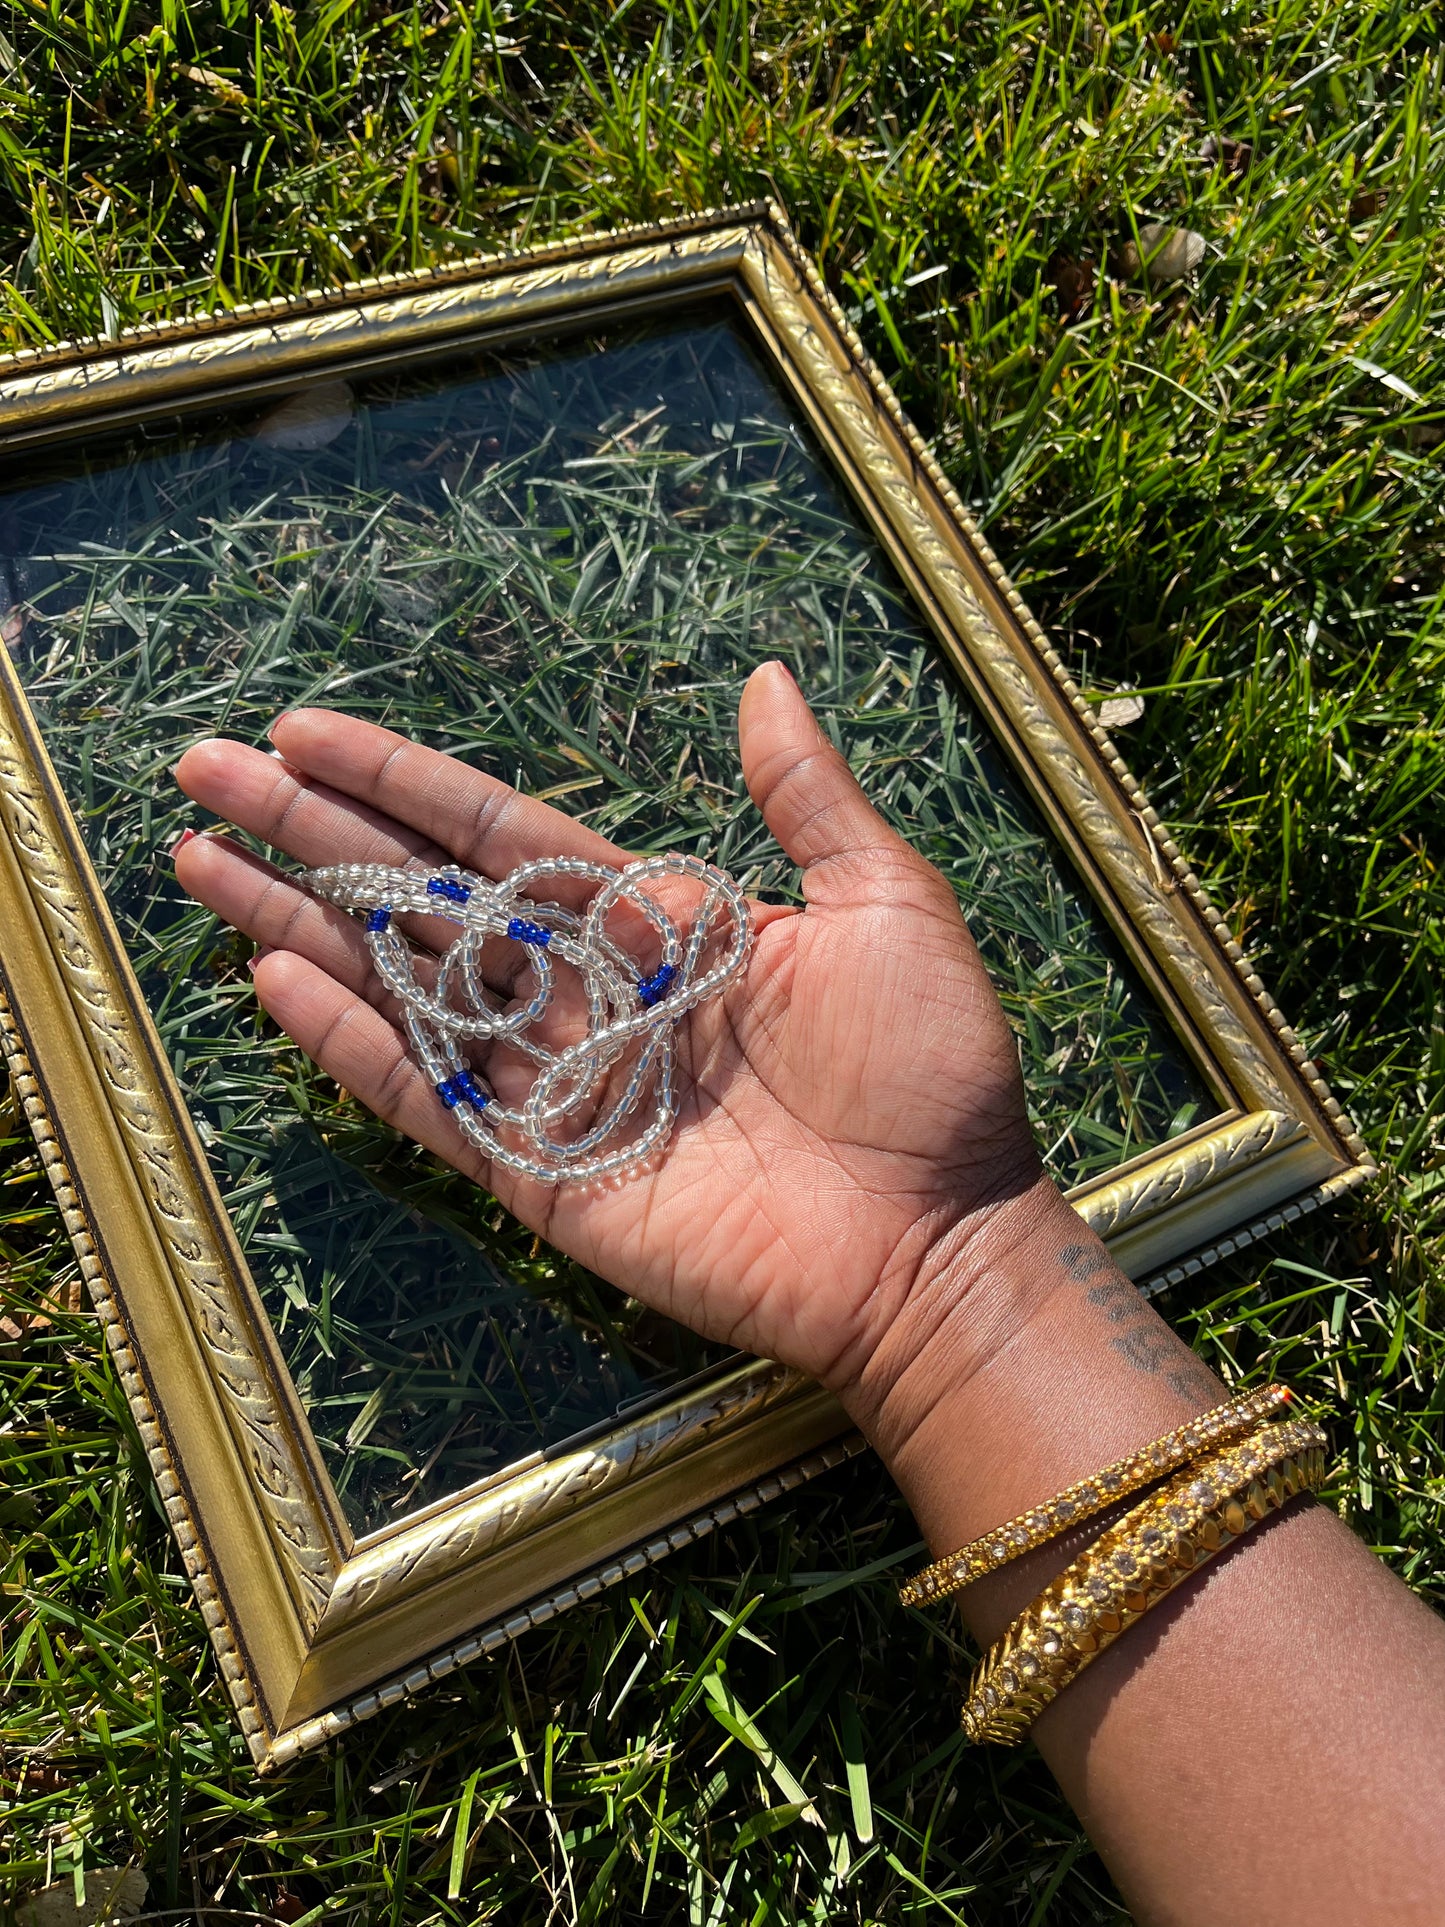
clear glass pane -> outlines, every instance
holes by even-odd
[[[319,1075],[255,1011],[241,944],[178,893],[165,852],[189,818],[167,772],[188,743],[221,730],[255,741],[281,707],[328,703],[397,726],[553,800],[631,847],[697,848],[769,892],[791,893],[795,880],[749,804],[736,770],[734,721],[740,684],[759,660],[784,655],[882,810],[953,878],[1019,1037],[1039,1137],[1055,1175],[1070,1185],[1198,1122],[1215,1108],[1000,757],[893,574],[731,314],[715,310],[505,357],[490,354],[178,423],[36,459],[0,500],[0,545],[8,574],[6,631],[331,1468],[357,1530],[371,1528],[603,1420],[711,1362],[702,1344],[544,1249],[462,1181],[398,1141]]]

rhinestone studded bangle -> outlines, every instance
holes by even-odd
[[[1163,1437],[1094,1474],[919,1572],[899,1590],[904,1606],[927,1604],[955,1593],[982,1576],[1039,1547],[1081,1521],[1195,1459],[1200,1453],[1249,1434],[1264,1420],[1289,1403],[1289,1389],[1273,1384],[1216,1406]]]
[[[1021,1614],[985,1656],[976,1671],[961,1715],[964,1732],[972,1743],[1019,1744],[1040,1713],[1102,1652],[1151,1608],[1262,1519],[1300,1492],[1318,1490],[1325,1478],[1324,1433],[1312,1421],[1294,1420],[1268,1426],[1181,1472],[1105,1532]]]

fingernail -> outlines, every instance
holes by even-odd
[[[263,945],[258,947],[255,953],[248,961],[247,967],[250,974],[254,975],[260,962],[273,953],[274,946]]]
[[[266,730],[267,739],[274,740],[275,732],[279,725],[292,713],[283,711],[269,724]]]
[[[300,782],[303,774],[299,767],[290,762],[279,748],[273,747],[266,753],[272,758],[280,762],[288,774]]]
[[[172,859],[191,841],[196,839],[197,832],[188,827],[183,831],[179,837],[170,847],[168,854]]]

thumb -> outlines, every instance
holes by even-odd
[[[757,668],[744,688],[739,711],[740,758],[745,782],[768,827],[791,860],[805,872],[805,892],[811,902],[865,901],[905,875],[913,878],[923,861],[871,806],[844,758],[822,731],[790,672],[778,661]]]

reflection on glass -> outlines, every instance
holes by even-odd
[[[697,848],[766,891],[789,893],[795,881],[747,800],[735,768],[734,718],[741,681],[765,657],[787,658],[877,804],[953,878],[1020,1039],[1037,1131],[1055,1175],[1072,1185],[1209,1115],[1206,1095],[1007,770],[908,600],[731,318],[696,312],[678,320],[518,357],[484,356],[158,429],[55,459],[0,497],[9,638],[351,1519],[366,1530],[560,1440],[709,1363],[708,1349],[539,1246],[486,1200],[363,1115],[256,1015],[240,944],[177,893],[165,852],[187,819],[167,771],[186,744],[221,730],[257,741],[278,709],[308,702],[346,707],[466,756],[636,848]]]

